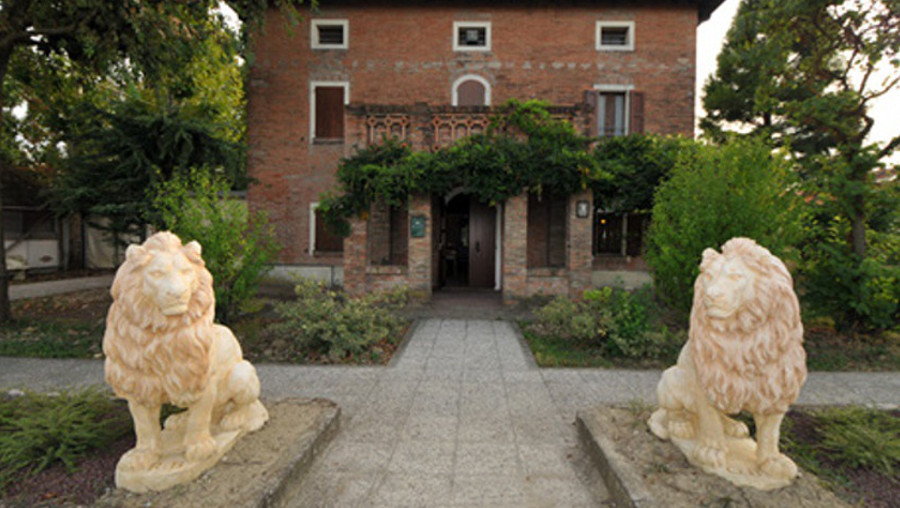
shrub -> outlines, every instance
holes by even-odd
[[[342,293],[326,288],[324,284],[304,279],[295,286],[296,300],[277,304],[276,311],[285,321],[274,325],[276,333],[285,335],[296,341],[301,349],[327,355],[332,361],[337,362],[369,353],[374,346],[399,334],[406,322],[397,313],[407,302],[407,291],[404,287],[387,292],[371,293],[359,298],[348,298]]]
[[[229,197],[231,185],[224,178],[215,176],[202,169],[195,169],[188,174],[176,176],[155,188],[154,206],[160,217],[160,226],[175,233],[185,242],[196,240],[202,244],[202,256],[214,280],[217,319],[226,324],[241,305],[254,295],[278,249],[266,217],[260,213],[251,218],[244,202]]]
[[[799,237],[800,227],[799,206],[788,161],[778,153],[774,154],[763,142],[752,140],[736,140],[722,146],[702,146],[681,152],[670,179],[663,183],[657,191],[647,238],[646,261],[653,271],[654,282],[657,292],[666,303],[685,313],[690,309],[693,297],[693,283],[699,272],[699,263],[704,249],[719,247],[733,236],[751,237],[782,259],[794,257],[791,247]]]
[[[536,311],[536,321],[529,325],[529,330],[542,336],[573,341],[580,346],[601,348],[605,356],[638,359],[649,359],[660,358],[682,342],[683,338],[672,332],[658,322],[659,310],[652,298],[652,293],[648,287],[635,292],[605,287],[585,291],[580,300],[572,300],[563,296],[557,296],[546,305]]]
[[[55,463],[63,463],[69,472],[76,468],[79,459],[90,451],[103,448],[128,434],[132,428],[128,411],[108,393],[97,387],[76,392],[65,392],[54,396],[30,393],[11,398],[0,398],[0,492],[18,473],[35,474]]]

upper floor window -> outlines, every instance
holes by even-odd
[[[597,21],[596,26],[596,49],[599,51],[633,51],[635,38],[634,35],[634,21]]]
[[[586,93],[586,100],[592,106],[594,113],[594,120],[591,132],[593,136],[607,137],[623,135],[644,132],[644,94],[631,90],[629,86],[599,85],[596,89]]]
[[[314,49],[347,49],[349,41],[348,31],[349,25],[349,21],[345,19],[313,19],[311,25],[311,47]]]
[[[490,84],[487,80],[480,76],[474,75],[466,75],[459,78],[454,82],[452,90],[452,100],[451,104],[454,106],[487,106],[491,105],[491,93]]]
[[[491,51],[491,22],[485,22],[471,21],[469,22],[454,22],[453,27],[453,47],[454,51]]]
[[[310,104],[311,142],[334,142],[344,140],[344,117],[345,107],[349,99],[349,82],[310,82]]]

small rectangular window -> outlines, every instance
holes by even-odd
[[[348,49],[348,34],[349,24],[348,20],[318,19],[313,19],[311,26],[311,45],[313,49]]]
[[[599,51],[630,51],[634,50],[634,22],[630,21],[619,22],[603,21],[598,21],[596,27],[596,49]]]
[[[491,27],[490,22],[454,22],[453,47],[454,51],[489,51],[491,48]]]
[[[315,118],[313,140],[338,140],[344,138],[344,103],[345,89],[341,86],[315,86],[314,91]]]

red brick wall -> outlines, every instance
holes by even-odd
[[[609,4],[569,2],[545,7],[505,5],[490,7],[439,5],[402,6],[383,1],[369,7],[366,2],[355,3],[336,1],[323,3],[318,17],[349,19],[349,50],[310,51],[309,21],[292,28],[291,37],[277,9],[268,14],[264,32],[255,38],[248,92],[249,174],[260,182],[249,191],[250,207],[267,210],[283,248],[280,263],[339,264],[341,259],[309,256],[309,203],[332,186],[338,158],[353,153],[351,144],[311,145],[309,141],[310,81],[347,81],[351,103],[449,105],[453,81],[464,74],[478,74],[491,84],[492,104],[501,104],[509,98],[539,98],[555,104],[571,105],[583,101],[583,92],[597,84],[631,85],[645,94],[645,124],[647,132],[693,134],[694,53],[697,10],[688,4],[674,5],[664,1],[658,6],[643,2],[633,6],[614,1]],[[635,50],[630,52],[599,52],[595,50],[595,24],[597,20],[633,20],[635,24]],[[492,52],[452,52],[452,21],[492,21]]]

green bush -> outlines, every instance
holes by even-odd
[[[637,359],[655,359],[669,353],[684,340],[658,323],[659,310],[652,298],[652,293],[648,287],[635,292],[606,287],[584,291],[581,300],[572,300],[564,296],[557,296],[546,305],[535,312],[537,320],[529,325],[529,331],[545,337],[568,340],[581,347],[602,349],[604,356]]]
[[[811,203],[802,250],[803,257],[798,282],[802,285],[805,309],[815,316],[827,316],[833,319],[838,329],[867,331],[891,329],[900,326],[900,182],[882,184],[868,201],[866,238],[868,246],[865,259],[852,252],[848,240],[851,236],[850,223],[838,203],[830,200],[822,200]]]
[[[692,305],[694,281],[698,274],[702,251],[707,248],[718,248],[733,236],[751,237],[778,257],[789,260],[796,256],[790,249],[798,241],[800,230],[800,210],[789,162],[780,154],[774,154],[763,142],[752,140],[736,140],[722,146],[699,146],[694,150],[681,151],[671,177],[660,186],[656,195],[647,240],[646,260],[652,271],[657,292],[663,300],[677,310],[687,313]]]
[[[196,240],[202,244],[202,255],[208,269],[213,277],[216,302],[216,317],[220,321],[226,324],[239,308],[254,295],[262,278],[269,269],[270,264],[279,248],[274,239],[272,229],[264,215],[260,213],[251,218],[244,202],[229,197],[231,187],[228,181],[205,170],[195,169],[188,174],[176,176],[155,188],[154,206],[160,217],[160,227],[176,234],[185,242]]]
[[[0,398],[0,492],[4,491],[9,482],[19,473],[35,474],[58,462],[63,464],[70,473],[77,467],[78,460],[90,451],[104,448],[131,432],[131,421],[128,411],[107,392],[98,388],[92,388],[75,392],[65,392],[54,396],[42,394],[27,393],[17,397]]]
[[[294,288],[297,298],[293,301],[276,304],[276,311],[285,321],[274,325],[275,332],[289,337],[297,342],[300,349],[326,355],[335,363],[372,353],[373,346],[398,335],[406,323],[397,313],[407,302],[407,291],[404,287],[387,292],[371,293],[359,298],[346,297],[343,293],[327,289],[325,285],[311,280],[303,280]]]

